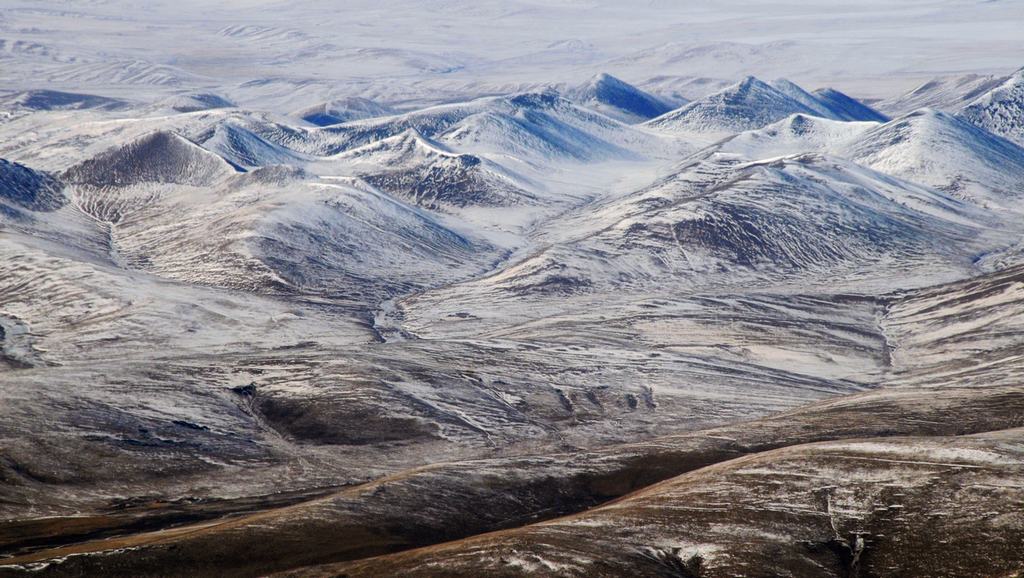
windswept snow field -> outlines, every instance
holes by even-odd
[[[1024,577],[1024,4],[1010,0],[722,1],[302,0],[165,1],[0,0],[0,577],[339,576]]]

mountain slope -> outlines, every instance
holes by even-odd
[[[636,284],[664,283],[673,278],[675,284],[734,283],[742,279],[824,275],[841,276],[840,271],[856,271],[868,263],[904,262],[906,266],[936,264],[950,258],[953,269],[967,265],[971,252],[966,245],[952,251],[948,242],[962,243],[976,235],[988,216],[959,202],[833,158],[808,155],[771,161],[733,165],[712,160],[689,169],[647,191],[606,207],[590,225],[596,233],[565,245],[556,245],[537,257],[509,269],[493,279],[515,292],[558,290],[553,279],[571,279],[585,291],[598,286],[626,287]]]
[[[211,184],[235,173],[236,169],[221,157],[172,132],[164,131],[155,131],[120,147],[116,147],[70,168],[63,175],[70,182],[98,187],[131,185],[146,182],[190,185],[194,186]]]
[[[1004,83],[978,98],[964,107],[958,114],[968,122],[1001,136],[1024,147],[1024,68],[1009,77]]]
[[[552,92],[531,92],[502,97],[481,98],[470,102],[436,106],[406,114],[346,123],[322,129],[319,134],[322,141],[321,152],[332,154],[400,134],[411,127],[427,138],[449,146],[458,151],[481,155],[509,156],[524,162],[541,165],[557,160],[584,162],[613,159],[623,160],[638,159],[656,151],[664,153],[667,144],[665,140],[576,105]]]
[[[875,122],[851,122],[837,121],[804,114],[795,114],[763,128],[740,133],[714,146],[717,152],[735,154],[750,160],[808,152],[824,152],[879,125]]]
[[[130,103],[122,100],[97,95],[50,90],[29,90],[6,97],[0,100],[9,106],[38,111],[71,110],[79,110],[94,109],[106,111],[122,110],[130,108]]]
[[[263,167],[247,173],[215,173],[216,177],[179,183],[166,179],[102,187],[79,185],[76,191],[77,203],[86,212],[109,225],[111,252],[122,265],[179,281],[266,293],[332,292],[338,298],[364,304],[377,303],[397,291],[409,290],[428,279],[455,278],[481,267],[494,249],[448,228],[428,214],[374,190],[359,189],[319,179],[296,168]],[[76,168],[68,173],[82,177]]]
[[[831,114],[831,118],[835,118],[839,120],[886,122],[889,118],[873,108],[843,93],[831,88],[825,88],[814,91],[813,96],[822,103]]]
[[[645,317],[651,314],[626,297],[752,291],[793,293],[813,286],[854,293],[893,289],[895,280],[909,288],[961,278],[975,271],[977,255],[1010,244],[1013,233],[996,231],[1001,216],[933,190],[882,174],[836,157],[806,154],[749,162],[738,161],[735,155],[714,153],[645,189],[561,219],[559,229],[546,234],[542,248],[477,279],[413,296],[402,302],[404,326],[417,335],[516,334],[515,328],[540,327],[547,318],[557,318],[580,333],[584,318],[597,308],[627,309]],[[596,340],[604,322],[594,319]]]
[[[947,113],[926,109],[922,109],[867,131],[838,147],[835,153],[885,173],[940,189],[970,202],[1015,210],[1019,209],[1019,200],[1024,197],[1024,149],[1010,142]]]
[[[347,98],[329,101],[307,107],[293,113],[294,116],[317,126],[329,126],[345,122],[394,114],[394,110],[369,99],[356,97]]]
[[[26,235],[76,255],[80,258],[107,259],[108,246],[106,233],[96,220],[79,209],[75,202],[75,190],[53,174],[33,169],[22,164],[0,159],[0,234],[12,236]],[[0,349],[3,341],[3,324],[0,323]],[[0,321],[5,315],[0,311]]]
[[[270,141],[253,131],[253,123],[230,118],[217,123],[212,132],[203,134],[200,143],[204,148],[213,152],[237,166],[249,169],[268,165],[289,164],[301,164],[308,159],[280,144]]]
[[[901,95],[874,103],[875,107],[889,115],[900,116],[922,108],[931,108],[952,113],[1006,81],[1006,76],[968,74],[966,75],[934,78]]]
[[[474,206],[509,206],[533,200],[533,196],[489,162],[472,155],[454,153],[427,139],[413,129],[405,132],[337,155],[333,160],[344,162],[351,170],[373,186],[420,206],[433,209]]]
[[[751,76],[734,85],[649,121],[644,125],[664,131],[703,134],[718,136],[760,128],[794,114],[806,114],[834,120],[849,121],[876,121],[884,119],[883,115],[837,91],[830,89],[814,94],[783,78],[767,84]]]
[[[158,107],[172,110],[176,112],[184,113],[188,113],[221,108],[232,108],[236,106],[234,103],[216,94],[208,93],[184,93],[167,98],[157,103]]]
[[[566,92],[566,97],[580,105],[597,111],[624,122],[635,123],[651,119],[669,111],[673,108],[658,98],[606,73],[602,73],[595,76],[585,83]]]
[[[832,114],[830,110],[812,94],[796,84],[783,78],[774,80],[768,83],[773,88],[804,106],[814,114],[824,118],[831,118]]]
[[[52,175],[31,169],[21,164],[0,159],[0,202],[31,211],[52,211],[58,209],[66,204],[68,200],[63,191],[64,185]]]
[[[786,446],[864,437],[883,430],[890,435],[932,436],[981,432],[1021,423],[1016,412],[1024,401],[1007,388],[994,388],[973,393],[965,388],[950,388],[877,391],[814,404],[805,408],[754,421],[580,453],[515,457],[495,460],[451,462],[418,469],[288,509],[273,509],[260,516],[250,516],[231,528],[218,527],[187,533],[160,544],[159,535],[140,535],[134,543],[144,552],[109,552],[103,557],[81,557],[67,562],[83,573],[98,573],[109,564],[123,563],[134,569],[148,563],[165,567],[184,550],[190,552],[189,561],[207,573],[217,573],[241,552],[254,567],[286,567],[309,562],[290,558],[298,552],[309,552],[313,540],[320,560],[349,560],[366,556],[368,551],[385,554],[392,547],[424,546],[502,527],[501,520],[536,522],[530,513],[540,510],[545,518],[571,512],[595,500],[607,500],[651,484],[717,463]],[[345,532],[350,540],[328,540],[320,537],[348,528],[372,529],[391,519],[396,521],[383,539],[377,532]],[[328,575],[341,570],[333,566],[303,569],[297,575]],[[271,551],[252,547],[267,542],[271,536],[281,536]],[[405,555],[376,562],[399,565]],[[548,481],[556,476],[570,481],[555,487]],[[369,489],[389,499],[366,499]],[[951,423],[947,416],[963,415],[962,423]],[[395,573],[378,566],[380,574]],[[466,508],[467,504],[490,506]]]
[[[651,120],[645,126],[669,132],[688,132],[713,135],[722,135],[759,128],[795,113],[814,114],[807,106],[762,81],[751,76],[734,85]]]
[[[476,576],[482,573],[505,576],[611,576],[720,577],[756,574],[797,576],[920,575],[955,577],[978,575],[1013,576],[1022,568],[1013,546],[1024,538],[1024,532],[1014,516],[984,515],[989,511],[1002,511],[1007,500],[1021,500],[1023,428],[961,437],[898,437],[885,440],[831,442],[790,447],[721,463],[654,485],[616,501],[576,515],[401,553],[285,574],[292,577],[401,575],[408,576]],[[931,538],[931,531],[957,544],[956,549]],[[953,507],[960,515],[936,515],[936,505],[942,513]],[[913,529],[929,527],[927,534]]]

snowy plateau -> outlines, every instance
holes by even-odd
[[[1024,578],[1024,3],[1017,0],[720,0],[291,0],[0,0],[0,578],[101,577],[557,577]]]

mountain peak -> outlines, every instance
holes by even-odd
[[[670,110],[669,105],[652,95],[610,74],[603,72],[594,76],[581,86],[567,91],[567,98],[583,106],[595,110],[618,120],[629,123],[641,122],[656,117]]]
[[[762,91],[779,90],[775,86],[752,75],[748,75],[730,87],[726,87],[722,92],[741,92],[746,93],[752,91]]]
[[[838,121],[804,113],[797,113],[762,128],[740,133],[718,145],[716,150],[728,154],[738,154],[750,159],[776,158],[785,155],[827,151],[838,143],[846,142],[863,133],[879,125],[875,122],[858,122]]]
[[[208,184],[218,179],[235,173],[237,169],[226,160],[176,133],[166,130],[156,130],[121,146],[110,149],[67,170],[64,175],[69,181],[96,186],[120,186],[148,182],[172,183],[197,186]]]
[[[408,127],[400,133],[342,153],[338,158],[357,159],[372,159],[376,162],[386,164],[406,164],[416,159],[419,163],[425,159],[470,157],[470,155],[461,155],[452,151],[444,145],[425,136],[421,131],[414,127]]]
[[[826,107],[837,120],[886,122],[891,119],[885,115],[860,101],[832,88],[827,87],[813,91],[813,96]]]
[[[916,118],[928,118],[949,119],[953,119],[952,115],[930,107],[922,107],[893,120]]]
[[[854,99],[833,90],[819,94],[808,92],[798,85],[786,79],[780,79],[767,83],[753,76],[746,76],[741,81],[653,120],[649,123],[651,127],[718,136],[761,128],[793,114],[807,114],[833,120],[848,121],[885,121],[885,117]]]
[[[814,113],[809,108],[768,84],[752,76],[747,76],[739,82],[652,120],[648,125],[655,128],[720,136],[763,127],[795,113]]]
[[[750,98],[760,93],[777,91],[774,87],[752,75],[748,75],[736,83],[721,90],[718,94],[729,97],[744,99]]]
[[[939,189],[965,200],[1006,206],[1008,200],[1018,198],[1024,189],[1024,149],[1009,141],[971,124],[958,116],[930,108],[921,108],[868,131],[840,147],[839,154],[876,170]]]

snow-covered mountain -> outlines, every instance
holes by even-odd
[[[0,98],[0,102],[12,108],[22,108],[32,110],[82,110],[91,109],[109,110],[128,109],[132,105],[124,100],[95,95],[43,89],[37,89],[20,92]]]
[[[646,126],[665,131],[703,133],[718,135],[760,128],[787,116],[798,113],[813,114],[806,106],[767,84],[751,76],[736,84],[706,97],[692,102],[648,122]]]
[[[869,130],[836,147],[835,153],[876,170],[908,180],[937,188],[959,198],[978,204],[1017,211],[1022,208],[1020,202],[1024,195],[1024,148],[971,124],[957,116],[929,109],[921,109]]]
[[[474,153],[507,156],[538,165],[564,160],[581,162],[611,159],[637,159],[655,151],[663,152],[666,145],[664,140],[579,106],[551,91],[478,99],[470,102],[437,106],[405,114],[340,124],[322,129],[323,151],[327,153],[339,152],[399,134],[411,128],[428,138],[456,149]]]
[[[837,120],[862,120],[860,119],[846,118],[844,112],[840,110],[840,115],[836,115],[824,102],[819,100],[817,97],[796,84],[786,79],[777,79],[769,83],[771,87],[795,101],[804,107],[814,115],[824,118],[829,118]]]
[[[580,105],[600,112],[618,120],[628,123],[642,122],[664,114],[673,108],[662,100],[606,73],[600,73],[582,85],[566,91],[566,97]]]
[[[958,114],[967,121],[1018,144],[1024,146],[1024,68],[1013,74],[1000,85],[966,105]]]
[[[715,150],[724,153],[733,153],[750,160],[809,152],[825,152],[879,125],[879,123],[870,121],[854,122],[839,121],[798,113],[760,129],[745,131],[728,138],[715,146]]]
[[[67,199],[63,191],[64,186],[61,182],[52,176],[43,172],[37,171],[18,163],[0,159],[0,200],[6,205],[8,211],[19,208],[31,211],[45,211],[54,210],[66,204]]]
[[[966,74],[934,78],[917,86],[909,91],[890,98],[883,99],[874,104],[877,109],[894,116],[906,114],[922,108],[931,108],[946,112],[954,112],[1006,81],[1007,76],[995,75]]]
[[[839,270],[860,268],[860,263],[878,261],[915,263],[924,253],[937,262],[949,256],[945,242],[970,239],[977,232],[965,223],[974,212],[952,200],[904,183],[888,182],[881,175],[827,157],[801,156],[735,166],[706,163],[674,177],[634,201],[642,207],[664,205],[628,216],[582,242],[590,254],[616,255],[617,268],[604,257],[599,270],[585,267],[587,283],[630,283],[634,280],[657,280],[667,274],[706,282],[721,274],[738,274],[740,278],[786,276],[798,271],[835,275]],[[974,226],[984,223],[982,216],[974,215]],[[651,204],[651,197],[664,199]],[[640,257],[651,250],[652,257]]]
[[[405,325],[418,335],[464,337],[468,334],[506,333],[509,324],[529,328],[553,315],[567,321],[601,303],[616,302],[624,296],[716,293],[755,288],[760,292],[791,291],[826,283],[832,291],[870,291],[881,286],[894,289],[894,276],[913,287],[958,277],[971,270],[979,251],[1008,243],[1011,239],[993,230],[1001,217],[927,187],[912,184],[835,157],[807,153],[755,162],[738,162],[733,154],[713,153],[648,188],[564,219],[559,231],[548,234],[544,248],[487,276],[413,296],[403,304]]]
[[[862,102],[832,88],[824,88],[813,91],[815,98],[829,114],[830,118],[849,121],[869,121],[884,122],[890,119],[887,116]]]
[[[535,201],[534,196],[499,166],[473,155],[453,152],[438,143],[431,141],[411,128],[401,134],[340,153],[334,160],[345,162],[352,172],[379,189],[417,205],[433,209],[474,206],[508,206]]]
[[[234,174],[238,170],[222,158],[177,134],[166,131],[155,131],[129,143],[114,148],[70,168],[64,174],[64,178],[70,182],[100,187],[119,186],[152,182],[195,186],[212,185]]]
[[[186,113],[223,108],[231,108],[236,106],[234,103],[219,95],[211,93],[185,93],[172,96],[157,103],[157,107],[169,109],[176,112]]]
[[[260,292],[288,292],[331,291],[355,302],[376,302],[392,292],[415,287],[425,275],[439,280],[482,267],[494,248],[451,230],[437,220],[378,191],[318,180],[298,170],[281,167],[260,168],[247,173],[234,173],[224,161],[214,179],[196,180],[194,171],[187,183],[170,180],[180,173],[169,169],[157,180],[117,181],[117,185],[95,185],[97,174],[76,166],[65,174],[70,182],[79,183],[74,195],[81,210],[108,224],[112,256],[126,266],[181,281]],[[194,159],[184,159],[179,168],[190,169],[198,166]],[[94,167],[102,158],[86,163],[85,167]]]
[[[807,114],[835,120],[852,121],[875,121],[884,118],[878,113],[836,91],[825,92],[820,96],[807,92],[790,81],[779,80],[769,84],[750,76],[738,83],[645,123],[648,127],[667,132],[718,137],[747,130],[758,129],[794,114]]]
[[[358,97],[350,97],[342,99],[333,100],[306,107],[293,113],[294,116],[317,126],[327,126],[355,120],[359,120],[393,114],[394,110],[369,99]]]
[[[202,146],[238,166],[248,168],[286,164],[303,164],[306,156],[270,139],[282,136],[274,127],[251,121],[251,119],[228,118],[216,123],[211,129],[199,134]],[[284,142],[289,142],[289,138],[279,139]],[[266,137],[259,135],[263,133]]]

